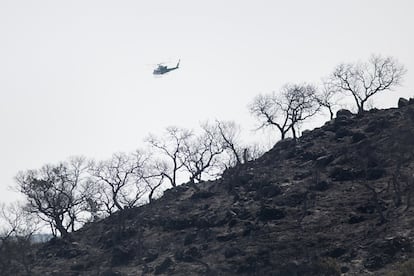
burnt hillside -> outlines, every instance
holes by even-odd
[[[71,241],[55,239],[38,249],[34,265],[35,275],[338,275],[342,273],[349,275],[373,274],[384,275],[398,267],[400,263],[414,257],[414,186],[413,179],[414,157],[414,105],[407,105],[400,108],[370,111],[358,116],[341,110],[335,119],[312,131],[307,131],[297,140],[287,139],[276,144],[274,148],[255,161],[227,170],[220,180],[184,185],[166,191],[163,197],[148,205],[120,212],[101,221],[89,224],[71,235]]]

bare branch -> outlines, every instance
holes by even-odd
[[[358,109],[358,113],[362,113],[364,110],[365,103],[373,96],[382,91],[389,90],[396,86],[400,85],[407,70],[397,60],[391,57],[384,58],[377,55],[372,55],[367,62],[363,63],[347,64],[341,64],[337,66],[331,76],[331,83],[336,86],[336,88],[345,93],[351,94],[354,99]]]

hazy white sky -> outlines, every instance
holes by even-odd
[[[181,0],[172,1],[44,0],[0,0],[0,201],[10,201],[17,197],[6,188],[14,183],[13,178],[17,171],[38,168],[47,163],[62,161],[73,155],[82,155],[99,159],[106,158],[117,151],[131,151],[143,145],[142,139],[150,132],[158,133],[169,124],[195,128],[201,120],[212,119],[235,120],[249,132],[255,125],[246,107],[256,94],[276,91],[287,82],[317,82],[341,62],[351,62],[368,58],[371,53],[395,56],[408,70],[403,86],[374,100],[378,107],[395,107],[398,97],[414,96],[414,66],[413,49],[414,3],[410,0],[359,0],[337,1],[332,0],[270,1],[211,0],[207,1]],[[165,61],[174,64],[181,57],[181,68],[158,79],[152,76],[153,64]]]

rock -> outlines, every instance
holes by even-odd
[[[190,233],[186,235],[184,239],[184,245],[188,245],[193,243],[197,237],[197,234],[195,233]]]
[[[173,260],[172,262],[171,258],[167,257],[160,265],[156,266],[154,273],[156,275],[158,275],[167,272],[168,268],[173,264]]]
[[[244,208],[236,207],[231,209],[231,212],[234,212],[236,215],[236,217],[242,220],[249,219],[247,218],[251,217],[251,214],[248,209]]]
[[[291,192],[287,195],[279,199],[276,204],[278,205],[276,206],[282,206],[295,207],[302,204],[306,199],[309,192],[308,193],[308,189],[305,188],[305,185],[303,185],[303,189],[297,190],[293,192]]]
[[[366,179],[369,180],[376,180],[383,177],[385,174],[386,176],[386,170],[382,168],[369,168],[371,169],[367,169],[366,174]]]
[[[63,249],[58,251],[56,254],[56,257],[60,257],[68,259],[74,258],[81,255],[84,255],[85,252],[78,248],[70,247],[63,247]]]
[[[400,252],[407,253],[412,252],[412,247],[409,239],[401,236],[395,237],[389,237],[384,240],[375,242],[370,248],[370,256],[365,263],[365,267],[372,270],[376,270],[383,267],[387,264],[391,262],[396,255]]]
[[[412,248],[410,240],[408,238],[400,236],[396,236],[398,237],[391,237],[387,238],[383,241],[380,242],[375,245],[375,247],[380,249],[380,252],[382,252],[390,256],[394,256],[395,255],[399,252],[412,252]]]
[[[349,224],[356,224],[364,221],[367,219],[364,216],[352,214],[349,218],[348,221]]]
[[[348,181],[353,180],[357,178],[361,177],[362,173],[361,171],[353,171],[355,170],[340,167],[336,167],[332,169],[329,175],[334,181]]]
[[[219,235],[216,237],[217,241],[222,242],[224,242],[232,240],[236,238],[238,236],[234,233],[230,233],[228,234],[223,234]]]
[[[260,264],[258,257],[254,256],[249,256],[243,260],[238,267],[236,271],[236,274],[239,275],[253,275],[253,273]]]
[[[347,252],[347,249],[346,249],[342,247],[338,247],[334,248],[328,252],[327,251],[327,256],[334,258],[337,258],[341,256]]]
[[[229,221],[228,225],[230,228],[236,226],[238,224],[238,220],[237,219],[233,219]]]
[[[321,156],[316,159],[316,164],[318,167],[322,167],[326,166],[334,160],[333,156],[331,155],[323,155],[325,156]]]
[[[308,170],[306,171],[299,171],[296,173],[295,174],[293,178],[295,180],[301,180],[308,177],[312,176],[312,171]]]
[[[409,105],[413,105],[414,103],[414,98],[410,98],[408,103]]]
[[[328,182],[324,181],[319,181],[315,184],[310,186],[310,189],[316,191],[325,191],[329,189],[330,188],[330,184]]]
[[[75,262],[74,264],[70,266],[70,270],[77,271],[85,271],[87,269],[87,265],[86,267],[85,263],[79,263]]]
[[[100,275],[105,276],[120,276],[121,274],[120,272],[114,271],[110,268],[106,270],[101,273]]]
[[[308,130],[304,130],[302,133],[302,137],[305,136],[309,135],[312,131],[307,129]]]
[[[278,220],[284,218],[286,215],[286,211],[282,209],[275,208],[264,206],[258,211],[257,215],[259,219],[264,221],[273,220]]]
[[[273,185],[269,185],[262,188],[261,192],[267,196],[268,197],[273,197],[281,194],[282,192],[281,188],[278,186]]]
[[[371,270],[376,270],[383,267],[386,264],[390,262],[390,257],[388,256],[377,254],[379,255],[372,255],[368,257],[364,264],[365,267]]]
[[[193,199],[206,199],[211,197],[215,194],[214,193],[206,191],[200,191],[195,193],[190,197]]]
[[[353,134],[352,137],[352,143],[356,143],[366,138],[367,137],[364,133],[360,132],[357,132]]]
[[[250,222],[246,222],[244,228],[242,235],[245,236],[249,236],[250,234],[256,230],[257,230],[257,227],[251,223]]]
[[[197,260],[196,259],[200,258],[201,256],[200,250],[196,247],[193,246],[188,249],[184,250],[179,250],[175,252],[174,257],[177,261],[189,262],[193,262]]]
[[[157,259],[159,255],[157,251],[153,250],[149,250],[147,254],[143,259],[144,262],[148,263],[153,261]]]
[[[349,272],[350,269],[349,268],[345,266],[341,266],[340,271],[342,272],[340,273],[345,273]]]
[[[406,99],[401,97],[400,99],[399,97],[398,104],[398,108],[399,108],[409,105],[409,100]]]
[[[336,116],[337,117],[343,116],[347,118],[349,118],[353,116],[353,113],[350,111],[346,109],[341,109],[337,111]]]
[[[384,118],[380,118],[380,119],[369,122],[367,127],[365,129],[366,132],[379,132],[385,128],[387,128],[390,126],[390,122]]]
[[[338,116],[337,118],[336,116],[334,123],[335,127],[347,126],[351,125],[355,123],[355,120],[349,117],[343,116]]]
[[[228,247],[224,250],[224,254],[225,258],[231,258],[237,255],[240,255],[242,252],[239,248],[235,247]]]
[[[166,230],[182,230],[188,228],[189,228],[195,225],[195,221],[191,219],[185,218],[180,218],[176,217],[178,218],[170,218],[166,220],[163,222],[161,222]]]
[[[135,252],[134,247],[116,246],[112,249],[112,255],[111,262],[112,266],[117,266],[122,265],[127,263],[134,258],[135,254],[134,255]]]
[[[361,213],[368,214],[373,214],[376,210],[376,206],[373,204],[368,203],[364,205],[362,205],[357,207],[356,210]]]
[[[200,250],[197,247],[193,246],[188,249],[184,251],[184,254],[190,256],[192,256],[194,258],[200,258],[201,256]]]
[[[232,176],[231,174],[231,181],[237,185],[234,186],[241,186],[245,185],[254,177],[252,174],[246,173],[235,172]]]
[[[294,144],[295,146],[296,140],[290,137],[289,137],[287,138],[286,138],[277,142],[275,146],[275,148],[280,148],[285,149],[293,146]]]
[[[264,198],[269,198],[274,197],[281,194],[282,192],[281,188],[278,186],[270,184],[271,185],[264,186],[259,189],[256,194],[255,199],[258,200]]]
[[[302,153],[300,157],[301,157],[302,160],[307,161],[312,160],[316,160],[319,156],[319,154],[317,153],[306,151]]]
[[[174,257],[176,261],[183,262],[191,262],[194,260],[190,257],[185,255],[183,250],[178,250],[174,253]]]
[[[342,128],[337,129],[335,134],[335,138],[337,139],[342,138],[344,137],[353,135],[353,132],[348,129],[344,127],[340,127]]]

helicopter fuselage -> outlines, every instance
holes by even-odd
[[[154,70],[153,73],[155,75],[161,75],[177,69],[179,68],[177,67],[168,68],[165,66],[160,66]]]
[[[158,66],[155,70],[154,68],[153,74],[156,75],[162,75],[174,70],[178,69],[179,68],[180,60],[175,67],[168,68],[167,66],[162,65],[158,65]]]

